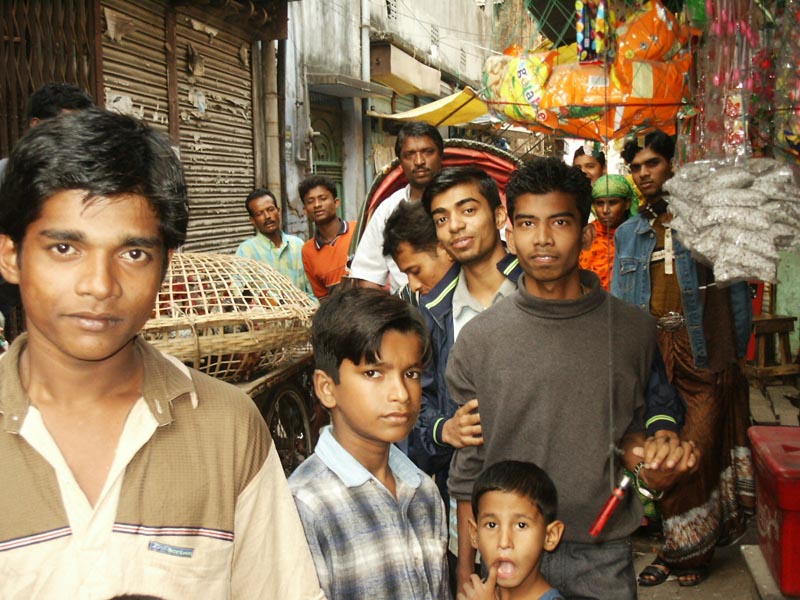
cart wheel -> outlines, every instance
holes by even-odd
[[[264,417],[281,460],[287,478],[312,452],[310,423],[305,403],[305,398],[300,388],[290,382],[278,387],[273,394]]]

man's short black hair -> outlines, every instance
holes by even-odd
[[[305,202],[305,197],[308,192],[316,187],[323,187],[329,191],[334,198],[337,198],[337,193],[336,183],[329,177],[322,175],[312,175],[301,182],[298,186],[298,190],[299,196],[302,202]]]
[[[654,152],[665,158],[668,162],[673,159],[675,150],[675,141],[673,137],[660,130],[654,130],[645,135],[642,146],[636,137],[626,142],[621,155],[626,164],[630,164],[634,159],[637,153],[646,148],[650,148]]]
[[[477,521],[479,514],[479,506],[481,498],[486,493],[496,491],[509,493],[513,492],[527,498],[537,507],[544,517],[545,525],[548,525],[557,519],[558,505],[558,497],[556,487],[547,473],[534,463],[508,460],[496,463],[483,471],[478,477],[474,485],[471,499],[473,515]]]
[[[488,202],[490,208],[492,212],[503,204],[501,199],[496,181],[481,168],[469,166],[451,167],[443,169],[433,177],[423,192],[421,203],[430,215],[433,198],[458,185],[473,183],[477,186],[480,192]]]
[[[379,358],[383,335],[389,331],[417,334],[422,342],[423,350],[420,362],[424,367],[431,361],[432,353],[429,334],[421,314],[418,310],[406,302],[381,290],[366,288],[340,288],[330,295],[320,306],[312,321],[312,342],[316,368],[325,372],[337,385],[340,381],[339,369],[345,358],[358,365],[364,360],[369,363],[375,363]]]
[[[278,204],[277,200],[275,196],[269,189],[265,188],[257,188],[250,192],[246,198],[245,205],[249,215],[253,216],[249,206],[251,201],[261,197],[266,196],[270,197],[277,208],[280,208]]]
[[[412,121],[403,125],[398,133],[395,146],[395,153],[397,158],[400,159],[403,144],[406,139],[410,137],[430,137],[438,149],[439,153],[443,156],[444,152],[444,142],[442,136],[436,128],[428,123]]]
[[[9,236],[19,248],[22,243],[28,226],[39,217],[45,201],[63,190],[82,190],[86,192],[85,203],[102,196],[112,197],[124,194],[137,194],[147,199],[158,215],[160,232],[167,251],[185,243],[188,220],[187,189],[181,164],[166,138],[162,134],[135,118],[98,109],[88,109],[45,121],[28,131],[15,146],[8,161],[0,190],[0,232]]]
[[[597,160],[599,164],[604,168],[606,164],[606,159],[605,155],[603,151],[593,152],[589,155]],[[581,146],[573,153],[573,163],[578,157],[587,155],[583,146]]]
[[[552,192],[560,192],[571,195],[575,198],[577,207],[580,213],[582,225],[586,225],[590,216],[592,203],[591,183],[579,167],[566,165],[563,160],[553,157],[538,157],[525,163],[512,173],[506,188],[506,205],[509,217],[513,221],[516,200],[520,196],[528,193],[538,195],[543,195]]]
[[[416,252],[422,252],[435,253],[439,243],[435,226],[431,217],[419,202],[401,202],[386,221],[384,232],[383,254],[396,259],[400,244],[405,242]]]
[[[79,88],[71,84],[60,82],[52,82],[46,84],[31,94],[28,100],[27,118],[29,122],[33,119],[45,120],[59,115],[62,110],[84,110],[95,106],[91,96]]]

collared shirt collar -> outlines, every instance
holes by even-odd
[[[378,481],[370,472],[339,444],[333,435],[331,426],[326,426],[322,430],[317,444],[314,451],[321,461],[339,477],[347,487],[357,487],[363,485],[371,479]],[[420,472],[406,456],[396,447],[392,443],[389,450],[389,467],[395,476],[413,488],[418,488],[422,482]]]
[[[281,243],[280,247],[276,246],[272,240],[268,237],[259,231],[256,235],[261,241],[267,245],[267,247],[273,250],[281,250],[287,247],[287,240],[285,232],[281,231]]]
[[[163,354],[137,336],[134,343],[142,358],[144,375],[143,388],[143,397],[159,426],[169,424],[172,419],[171,403],[184,395],[197,407],[197,396],[188,368],[172,357]],[[23,387],[19,375],[18,367],[20,354],[27,343],[27,334],[20,334],[0,360],[0,410],[6,432],[18,434],[30,406],[30,399]],[[175,377],[175,370],[181,372],[185,377]]]
[[[314,236],[314,240],[315,248],[319,251],[324,245],[329,245],[333,246],[338,238],[340,236],[348,232],[349,228],[349,223],[341,218],[339,219],[340,225],[339,230],[332,240],[328,241],[323,240],[320,236],[318,229]]]
[[[460,277],[453,293],[453,317],[454,323],[461,323],[464,311],[471,311],[475,314],[483,312],[486,308],[477,300],[471,295],[468,289],[465,277]],[[511,295],[516,289],[516,283],[507,276],[496,293],[492,300],[492,305],[501,298]],[[457,324],[456,331],[461,330]]]

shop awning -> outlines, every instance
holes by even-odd
[[[393,93],[391,89],[381,84],[366,81],[346,75],[334,73],[307,73],[307,82],[310,90],[319,93],[339,97],[359,97],[363,98],[380,96],[391,97]]]
[[[476,91],[469,87],[465,88],[451,95],[411,110],[393,114],[384,114],[371,111],[367,111],[368,116],[405,121],[423,121],[435,126],[461,125],[469,122],[488,113],[487,105],[481,100]]]

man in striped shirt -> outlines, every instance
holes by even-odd
[[[282,232],[282,218],[281,209],[273,193],[266,188],[258,188],[248,195],[245,202],[250,218],[250,222],[256,229],[256,235],[242,242],[236,252],[237,256],[253,259],[266,263],[287,277],[294,285],[313,299],[315,298],[304,269],[302,254],[303,240],[296,236]]]

